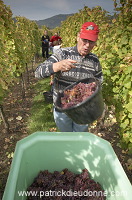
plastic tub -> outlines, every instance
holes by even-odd
[[[4,193],[3,200],[25,200],[26,196],[22,196],[21,192],[24,192],[33,181],[38,174],[40,170],[43,170],[47,169],[52,172],[55,170],[60,171],[65,168],[67,168],[72,171],[76,173],[80,173],[82,169],[87,168],[89,171],[93,179],[99,182],[107,193],[107,200],[127,200],[131,199],[132,195],[132,188],[130,183],[122,167],[109,142],[89,133],[55,133],[37,132],[23,139],[17,143],[10,171]]]
[[[101,86],[99,82],[96,78],[86,78],[88,79],[83,79],[76,82],[67,87],[60,93],[58,95],[56,102],[55,107],[57,111],[66,113],[73,121],[79,124],[89,124],[96,120],[102,115],[104,108],[104,104],[102,95]],[[94,93],[84,101],[74,106],[65,109],[61,108],[61,97],[62,97],[65,90],[71,89],[80,82],[85,83],[97,82],[96,83],[97,87]]]

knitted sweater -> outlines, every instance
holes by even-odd
[[[99,61],[96,55],[92,53],[89,53],[89,54],[85,56],[81,56],[78,51],[76,46],[73,47],[71,47],[61,48],[56,51],[55,54],[53,54],[43,63],[39,65],[36,69],[35,73],[35,77],[39,78],[43,78],[48,77],[52,75],[54,75],[54,79],[53,96],[54,102],[55,102],[57,95],[58,91],[61,91],[66,87],[79,80],[92,77],[94,76],[102,82],[102,69]],[[77,61],[77,63],[75,63],[76,68],[72,68],[71,70],[64,72],[58,71],[60,72],[55,73],[53,70],[53,63],[58,62],[65,59],[72,59]]]

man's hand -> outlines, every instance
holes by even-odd
[[[77,63],[77,61],[70,59],[66,59],[64,60],[63,60],[59,62],[53,63],[53,70],[54,72],[63,71],[61,72],[65,71],[69,71],[71,68],[75,68],[77,66],[73,65],[73,63]]]

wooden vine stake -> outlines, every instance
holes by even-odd
[[[21,80],[22,92],[22,99],[26,98],[25,97],[25,86],[23,74],[21,72]]]
[[[0,114],[5,127],[6,133],[9,133],[9,124],[6,118],[3,110],[3,106],[1,104],[0,106]]]
[[[26,73],[27,77],[27,83],[29,84],[30,83],[29,79],[29,75],[28,64],[26,62],[26,69],[27,75]]]

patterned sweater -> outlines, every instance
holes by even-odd
[[[52,75],[54,75],[54,79],[53,96],[54,102],[55,102],[57,95],[58,91],[61,91],[66,87],[79,80],[92,77],[94,76],[102,82],[103,78],[102,77],[102,69],[99,61],[96,55],[92,53],[89,53],[89,54],[85,56],[81,56],[78,51],[76,46],[72,47],[61,48],[56,51],[55,54],[53,54],[44,62],[37,67],[35,73],[35,77],[39,78],[43,78],[48,77]],[[77,63],[75,63],[76,68],[72,68],[71,70],[64,72],[59,72],[55,73],[53,70],[53,63],[58,62],[65,59],[72,59],[77,61]]]

